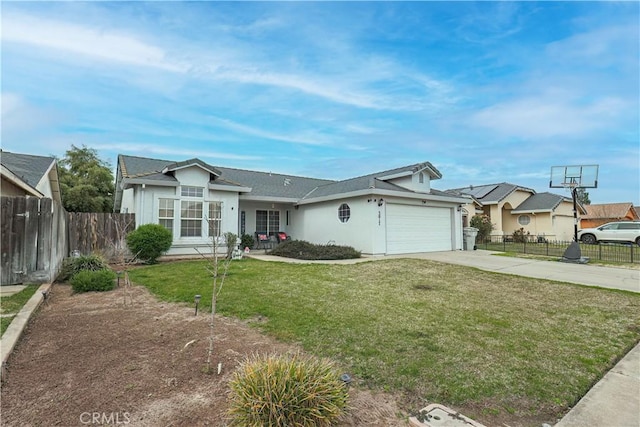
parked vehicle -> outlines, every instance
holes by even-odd
[[[587,228],[578,231],[578,239],[582,242],[588,244],[596,244],[602,242],[634,242],[640,246],[640,221],[620,221],[618,222],[611,222],[600,226],[596,228]]]

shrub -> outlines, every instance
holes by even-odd
[[[477,241],[481,242],[485,240],[490,236],[491,232],[494,228],[493,224],[491,223],[490,218],[486,215],[475,215],[470,222],[470,226],[478,229]]]
[[[66,258],[63,262],[61,270],[56,280],[60,282],[67,281],[76,274],[82,271],[96,271],[109,269],[109,265],[104,258],[96,254],[84,255],[77,257]]]
[[[72,277],[70,281],[73,291],[77,293],[93,291],[108,291],[114,289],[116,286],[116,274],[111,270],[103,270],[93,271],[85,270],[79,272]]]
[[[277,247],[270,251],[270,254],[284,257],[309,260],[327,260],[346,259],[361,258],[361,253],[350,246],[342,246],[330,244],[326,245],[319,245],[310,243],[305,241],[294,240],[280,243]]]
[[[127,234],[126,238],[127,244],[132,253],[139,259],[147,263],[152,264],[156,263],[158,258],[170,248],[172,243],[172,233],[164,227],[158,224],[146,224],[139,227],[135,230]]]
[[[247,234],[243,234],[241,237],[241,249],[243,249],[247,247],[251,249],[254,246],[255,242],[254,238],[251,235]]]
[[[524,232],[524,228],[520,228],[519,230],[515,230],[512,235],[513,237],[513,241],[516,243],[523,243],[529,239],[530,233],[531,232]]]
[[[254,356],[241,364],[230,381],[231,401],[229,412],[233,425],[248,426],[329,426],[341,415],[347,405],[348,393],[346,386],[339,378],[339,374],[331,362],[298,355],[290,356],[273,355],[265,357]]]

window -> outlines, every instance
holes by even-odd
[[[193,197],[202,198],[203,196],[203,187],[187,186],[182,186],[181,189],[181,195],[184,197]]]
[[[222,208],[222,202],[209,202],[209,213],[208,217],[209,229],[209,237],[219,237],[221,232]]]
[[[280,228],[279,211],[263,210],[256,210],[256,232],[265,232],[269,235],[274,235]]]
[[[619,223],[618,225],[618,229],[623,230],[633,230],[640,229],[640,223],[629,222],[627,223]]]
[[[202,225],[203,203],[198,201],[181,201],[181,237],[198,237],[202,236]]]
[[[518,218],[518,223],[521,225],[525,226],[529,224],[530,222],[530,216],[528,215],[520,215]]]
[[[344,204],[341,204],[338,210],[338,217],[341,222],[346,223],[350,218],[350,207],[346,204],[342,203]]]
[[[158,214],[159,224],[161,225],[173,233],[174,206],[174,199],[159,199],[159,209]]]
[[[422,184],[424,183],[424,175],[421,171],[419,174],[419,183]]]

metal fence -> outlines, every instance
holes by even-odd
[[[480,249],[536,255],[562,258],[565,251],[571,242],[563,241],[554,241],[542,236],[529,236],[521,241],[514,240],[513,236],[490,236],[489,238],[476,242],[476,247]],[[587,257],[593,260],[623,263],[640,263],[640,247],[631,243],[603,243],[592,245],[580,243],[581,252],[583,257]]]

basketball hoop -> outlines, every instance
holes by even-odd
[[[577,188],[597,188],[598,170],[598,165],[572,165],[570,166],[555,166],[551,167],[551,172],[549,188],[563,188],[571,192],[573,204],[574,228],[574,245],[577,246],[577,255],[581,260],[580,249],[578,243],[578,227],[577,204]]]

